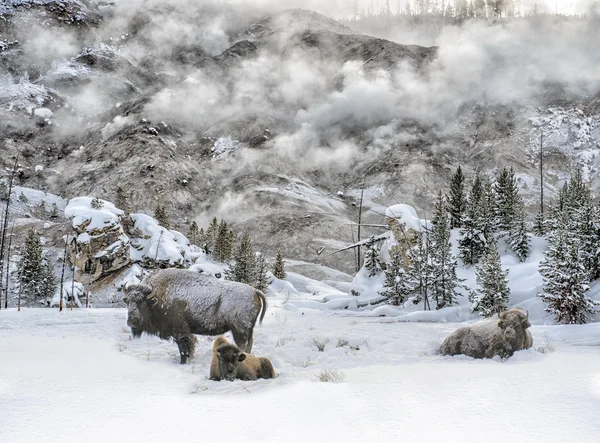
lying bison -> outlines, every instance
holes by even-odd
[[[529,348],[533,345],[532,335],[528,329],[531,325],[528,319],[528,313],[520,309],[510,309],[493,318],[482,320],[469,327],[462,327],[458,329],[445,339],[440,348],[441,355],[456,355],[463,354],[475,358],[491,358],[496,355],[503,357],[511,357],[515,351]]]
[[[248,380],[256,380],[260,378],[266,379],[275,378],[276,375],[272,364],[269,359],[262,357],[256,357],[252,355],[241,352],[238,347],[230,343],[223,337],[218,337],[213,344],[213,356],[210,368],[210,372],[209,376],[211,380],[219,381],[223,379],[230,381],[235,379]]]
[[[136,339],[144,333],[158,336],[162,339],[174,339],[179,348],[182,365],[194,356],[196,337],[192,334],[217,335],[231,331],[237,345],[246,352],[251,352],[253,341],[253,329],[260,313],[260,324],[266,314],[267,304],[264,295],[259,291],[245,284],[217,279],[183,270],[168,269],[157,272],[144,280],[141,284],[128,286],[125,290],[124,300],[128,305],[128,316],[127,323]]]

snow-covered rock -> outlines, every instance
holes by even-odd
[[[422,230],[423,226],[422,222],[418,216],[415,209],[412,206],[404,204],[398,204],[386,208],[385,213],[385,217],[396,220],[399,224],[403,225],[408,229],[419,232]]]

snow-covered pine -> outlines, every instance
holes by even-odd
[[[481,263],[476,269],[477,282],[480,287],[477,292],[472,292],[468,299],[473,303],[471,308],[473,312],[477,312],[484,317],[489,317],[497,313],[505,311],[508,307],[510,292],[507,278],[508,270],[502,270],[500,258],[495,242],[490,242],[489,246],[483,258]]]
[[[44,263],[42,252],[42,246],[39,234],[34,229],[30,229],[27,234],[23,248],[22,257],[20,265],[20,283],[22,290],[22,296],[30,301],[37,302],[39,298],[44,297],[44,282],[46,275],[46,270]]]
[[[572,216],[569,225],[569,232],[577,237],[579,241],[578,244],[580,250],[581,258],[588,273],[590,281],[600,278],[600,214],[598,208],[592,203],[591,199],[584,199],[580,207],[572,210]]]
[[[233,246],[232,238],[230,234],[230,230],[226,222],[222,219],[218,227],[216,239],[214,244],[214,248],[212,254],[214,259],[221,262],[225,262],[231,259],[233,252]]]
[[[546,220],[543,213],[539,211],[536,214],[534,222],[533,231],[536,236],[540,236],[541,237],[545,235],[547,231],[546,224]]]
[[[164,205],[157,204],[156,209],[155,207],[154,217],[157,221],[159,225],[166,229],[170,229],[170,223],[169,216]]]
[[[268,265],[264,254],[260,253],[256,253],[256,279],[254,287],[264,293],[266,293],[269,283],[267,273],[268,269]]]
[[[497,226],[498,230],[504,233],[508,233],[514,224],[516,207],[515,207],[518,197],[518,188],[513,169],[511,166],[510,170],[504,167],[495,185],[496,199]]]
[[[383,285],[383,289],[379,294],[385,297],[387,305],[401,306],[409,295],[414,291],[408,280],[408,276],[404,269],[404,262],[401,248],[396,246],[389,249],[390,261],[387,265],[385,271],[385,279]]]
[[[540,272],[544,281],[544,291],[540,296],[548,305],[546,311],[553,314],[558,323],[577,324],[582,324],[587,322],[591,314],[595,312],[598,303],[586,295],[589,289],[589,272],[585,267],[583,254],[578,244],[578,239],[569,232],[566,223],[561,223],[558,229],[552,234],[549,248],[546,252],[545,258],[540,264]]]
[[[409,249],[407,254],[408,264],[406,271],[408,284],[412,289],[415,295],[412,303],[417,304],[423,301],[425,310],[430,310],[429,294],[431,282],[433,278],[433,271],[430,260],[429,247],[429,240],[426,234],[420,232],[417,236],[417,244],[413,248]]]
[[[440,190],[434,209],[434,213],[432,221],[433,228],[430,234],[429,251],[432,275],[431,288],[431,297],[436,303],[436,309],[440,309],[447,306],[451,306],[457,302],[458,293],[457,289],[461,284],[456,272],[458,264],[457,259],[451,252],[452,245],[450,241],[451,223],[450,215],[447,211],[447,204]]]
[[[451,228],[458,228],[462,227],[462,219],[466,209],[466,197],[464,187],[464,177],[461,166],[459,165],[452,177],[450,187],[448,198],[448,205],[451,218]]]
[[[286,279],[285,265],[284,264],[283,258],[280,251],[277,251],[275,262],[273,266],[273,274],[277,279],[284,280]]]
[[[251,240],[249,234],[245,232],[238,243],[234,255],[234,262],[230,269],[229,275],[228,276],[231,280],[252,285],[256,282],[256,257],[254,253]]]
[[[125,192],[122,187],[118,186],[116,190],[116,201],[115,206],[119,209],[121,209],[124,213],[121,218],[120,222],[125,232],[128,233],[134,225],[131,219],[131,204],[129,198]]]
[[[515,218],[509,234],[508,243],[520,262],[524,262],[529,257],[531,250],[531,246],[525,218],[525,211],[524,204],[521,198],[519,197],[516,202]]]
[[[487,242],[492,240],[497,228],[496,199],[496,195],[492,183],[487,177],[482,180],[482,194],[480,199],[477,217],[478,217],[478,224]]]
[[[379,250],[376,244],[374,242],[367,245],[365,255],[365,262],[364,266],[369,272],[369,277],[374,277],[382,272],[382,267]]]
[[[213,217],[213,219],[210,224],[206,232],[206,242],[207,248],[210,252],[209,253],[213,252],[216,244],[219,228],[219,223],[217,217]]]
[[[470,190],[467,205],[467,210],[463,222],[463,227],[460,231],[459,245],[460,257],[465,265],[473,265],[477,263],[485,251],[487,242],[481,225],[482,219],[480,212],[481,208],[480,201],[482,197],[482,184],[480,178],[476,177]]]
[[[50,260],[46,259],[44,267],[44,272],[43,276],[42,289],[43,299],[51,300],[55,293],[57,288],[58,280],[56,276],[54,266]]]
[[[198,225],[196,221],[192,221],[190,225],[190,227],[187,234],[187,237],[191,244],[197,246],[202,246],[202,242],[201,233]]]

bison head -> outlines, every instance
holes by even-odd
[[[525,310],[515,308],[502,312],[499,316],[498,327],[504,330],[508,328],[512,328],[514,329],[519,328],[526,329],[531,326],[528,317],[528,312],[524,311]]]
[[[152,288],[150,286],[142,284],[130,285],[125,288],[125,295],[123,299],[128,306],[127,324],[131,329],[132,333],[135,338],[139,338],[145,330],[144,325],[148,320],[149,311],[156,302],[156,298],[151,296],[152,292]]]
[[[229,381],[233,381],[236,376],[237,368],[238,364],[246,359],[246,355],[240,351],[238,347],[230,343],[219,346],[215,352],[218,359],[219,368],[222,378]]]

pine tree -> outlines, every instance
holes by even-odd
[[[546,252],[544,261],[540,264],[540,273],[544,280],[544,291],[540,296],[548,305],[546,311],[553,314],[558,323],[582,324],[587,322],[591,314],[595,312],[595,307],[598,303],[591,299],[586,294],[589,289],[589,273],[584,264],[584,258],[578,244],[577,239],[572,236],[565,224],[561,223],[558,229],[552,234],[549,248]]]
[[[540,212],[538,211],[535,218],[534,225],[534,234],[537,236],[541,237],[545,235],[546,233],[546,220],[544,219],[544,215]]]
[[[497,230],[496,219],[496,195],[492,184],[488,178],[482,179],[482,192],[477,211],[477,223],[487,242],[494,240],[494,234]]]
[[[381,273],[382,269],[381,262],[379,254],[379,250],[375,244],[373,242],[367,246],[365,254],[365,267],[369,272],[369,277],[373,277]]]
[[[434,215],[432,221],[433,228],[431,232],[430,250],[432,279],[431,284],[431,298],[436,301],[436,309],[440,309],[447,306],[451,306],[456,303],[458,294],[456,291],[460,284],[456,271],[458,265],[457,260],[451,253],[450,230],[450,218],[446,208],[446,203],[440,191],[434,209]]]
[[[507,278],[508,270],[502,270],[500,259],[495,242],[491,242],[481,263],[476,270],[477,282],[480,287],[479,292],[471,294],[470,299],[473,304],[471,308],[473,312],[479,312],[480,316],[488,317],[506,310],[508,306],[510,291]]]
[[[22,190],[19,196],[19,201],[23,203],[28,203],[29,201],[27,197],[26,196]]]
[[[29,229],[24,245],[23,256],[20,267],[20,280],[22,295],[36,300],[40,297],[44,297],[44,282],[46,275],[46,270],[43,261],[41,240],[39,234],[33,229]]]
[[[273,274],[277,279],[284,280],[286,279],[286,275],[284,263],[282,255],[281,255],[280,251],[277,251],[275,262],[273,266]]]
[[[569,232],[577,238],[582,260],[585,268],[588,272],[590,281],[594,280],[600,277],[600,214],[598,208],[592,204],[591,199],[583,201],[582,205],[578,208],[573,210],[572,217],[569,221]]]
[[[404,269],[404,263],[401,249],[398,247],[394,247],[389,250],[390,258],[390,263],[387,264],[385,271],[385,280],[383,285],[383,289],[379,294],[386,298],[386,303],[396,306],[399,306],[403,304],[407,296],[411,293],[413,289],[409,282],[408,277]]]
[[[408,286],[412,288],[415,295],[412,303],[417,304],[423,301],[424,305],[424,309],[430,309],[429,298],[430,285],[433,278],[433,270],[430,262],[429,245],[429,241],[424,233],[419,232],[416,246],[410,249],[407,254],[408,261],[408,265],[406,270]]]
[[[458,228],[462,227],[462,221],[466,208],[466,199],[464,187],[464,176],[461,168],[459,165],[451,180],[449,197],[448,198],[449,210],[451,218],[451,228]]]
[[[219,224],[216,238],[213,252],[213,256],[217,261],[224,262],[228,261],[231,257],[233,252],[233,244],[231,240],[231,232],[227,224],[224,220],[221,220],[221,223]]]
[[[154,216],[154,217],[157,221],[159,225],[166,229],[170,229],[170,223],[169,216],[165,207],[159,204],[158,203],[155,209]]]
[[[214,217],[206,232],[206,242],[208,249],[214,253],[214,250],[216,246],[219,229],[219,225],[218,221],[216,217]]]
[[[42,286],[42,296],[47,299],[53,297],[58,283],[57,277],[56,277],[54,265],[47,259],[46,260],[44,270]]]
[[[126,232],[129,232],[133,224],[131,217],[131,208],[130,204],[129,199],[124,190],[119,186],[116,191],[116,207],[124,212],[124,214],[121,220],[121,224]]]
[[[43,198],[38,208],[39,216],[40,219],[45,219],[47,215],[47,211],[46,202]]]
[[[5,182],[1,181],[0,182],[0,201],[7,201],[8,199],[8,188]]]
[[[261,253],[256,253],[256,279],[254,287],[264,293],[266,293],[269,284],[267,274],[268,269],[268,265],[265,256]]]
[[[51,211],[50,216],[50,218],[58,218],[59,216],[59,211],[56,203],[54,203],[53,202]]]
[[[199,227],[196,221],[192,221],[192,222],[188,231],[187,237],[191,244],[197,246],[201,246],[201,240]]]
[[[496,211],[498,219],[498,229],[503,232],[508,233],[514,224],[516,212],[516,205],[519,198],[517,182],[515,176],[512,166],[509,170],[504,167],[496,184],[496,190],[497,202]]]
[[[256,282],[256,258],[253,249],[250,237],[248,233],[244,233],[239,241],[235,251],[235,262],[231,267],[230,278],[235,281],[241,282],[252,285]]]
[[[517,257],[520,262],[525,262],[531,251],[530,241],[526,226],[524,205],[521,199],[519,199],[516,204],[515,219],[511,228],[508,241],[510,247]]]
[[[485,251],[487,242],[481,225],[482,219],[480,212],[481,207],[480,202],[483,192],[480,178],[478,176],[474,182],[468,198],[466,215],[463,221],[463,227],[460,231],[459,245],[460,257],[466,265],[472,265],[477,263]]]

